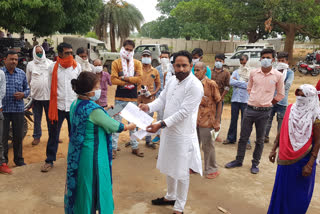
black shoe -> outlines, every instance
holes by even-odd
[[[226,164],[225,167],[225,168],[229,168],[242,167],[242,163],[240,161],[236,160],[232,161]]]
[[[256,165],[252,165],[251,169],[251,173],[254,174],[258,174],[259,173],[259,169]]]
[[[151,149],[156,149],[156,145],[155,144],[150,142],[146,142],[146,147],[153,148]]]
[[[235,142],[232,142],[227,139],[224,141],[223,140],[223,144],[226,144],[224,145],[229,144],[235,144]]]
[[[20,166],[23,166],[27,164],[23,162],[19,163],[15,163],[17,164],[15,165],[19,167]]]
[[[175,203],[175,200],[165,201],[165,199],[163,196],[162,198],[158,198],[154,200],[150,201],[152,202],[152,205],[172,205],[172,207]]]
[[[264,143],[269,143],[269,137],[265,136]]]

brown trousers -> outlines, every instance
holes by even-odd
[[[204,153],[204,175],[207,175],[218,171],[218,167],[216,162],[215,151],[214,140],[213,142],[212,137],[210,131],[213,129],[211,128],[205,128],[197,127],[197,133],[200,146],[201,146],[202,143],[202,149]]]

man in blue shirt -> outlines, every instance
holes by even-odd
[[[23,156],[22,151],[23,131],[24,123],[24,103],[23,98],[29,97],[30,90],[27,81],[26,76],[24,71],[16,67],[18,63],[18,54],[14,51],[8,51],[4,62],[6,66],[3,69],[6,79],[6,94],[2,101],[3,107],[4,122],[3,127],[3,142],[5,163],[8,163],[8,142],[9,136],[10,122],[12,123],[13,137],[14,162],[17,166],[21,166],[25,165]]]
[[[233,92],[231,100],[231,119],[229,128],[227,136],[227,139],[222,143],[225,144],[234,144],[237,140],[237,129],[239,112],[241,111],[241,121],[242,121],[245,109],[247,108],[247,104],[249,96],[248,92],[247,91],[247,86],[249,78],[250,71],[249,67],[245,66],[248,60],[248,56],[246,55],[241,55],[240,58],[240,64],[241,64],[240,68],[234,71],[230,79],[230,84],[233,88]],[[251,149],[250,140],[249,142],[248,140],[247,149]]]
[[[164,87],[164,76],[167,75],[168,72],[172,72],[170,71],[171,67],[171,64],[169,59],[170,55],[170,52],[166,51],[161,51],[160,59],[161,63],[160,65],[156,67],[159,73],[161,85],[161,87],[156,96],[158,98],[160,94]],[[157,135],[152,141],[152,143],[158,143],[160,140],[160,129],[157,133]],[[158,113],[157,111],[157,120],[159,121],[163,120],[163,111],[159,111]]]
[[[288,61],[288,53],[286,52],[279,52],[277,56],[278,61],[276,69],[280,72],[283,73],[284,78],[285,92],[285,97],[280,101],[277,104],[273,105],[267,124],[266,129],[265,139],[264,143],[269,143],[269,136],[270,130],[272,126],[273,117],[277,114],[277,120],[278,124],[277,127],[277,131],[279,134],[281,127],[282,123],[288,104],[288,97],[289,91],[294,79],[294,72],[289,68]]]
[[[200,48],[195,48],[192,52],[192,63],[193,65],[192,70],[191,70],[194,75],[194,68],[196,63],[200,61],[202,61],[203,57],[203,50]],[[208,65],[207,68],[206,76],[210,79],[211,79],[211,70]]]

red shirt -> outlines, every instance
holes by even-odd
[[[316,86],[317,91],[320,91],[320,80],[319,80]],[[320,99],[320,94],[318,95],[319,97],[319,101]]]

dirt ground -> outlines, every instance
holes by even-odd
[[[237,145],[224,145],[216,142],[216,149],[217,161],[219,166],[220,176],[213,180],[209,180],[197,175],[192,175],[185,213],[190,214],[219,214],[218,205],[233,214],[261,214],[267,212],[275,177],[276,165],[269,162],[267,158],[273,144],[266,144],[260,166],[260,172],[257,176],[250,173],[250,169],[253,150],[247,151],[243,167],[229,170],[225,169],[224,165],[235,158]],[[9,152],[9,166],[13,167],[14,175],[0,175],[0,214],[22,214],[37,213],[56,214],[63,213],[63,198],[66,169],[66,160],[68,145],[68,133],[66,123],[63,124],[60,138],[64,141],[59,146],[57,157],[58,159],[53,170],[46,174],[40,173],[40,167],[45,159],[45,155],[48,132],[44,121],[42,122],[43,132],[40,145],[36,146],[31,146],[33,129],[32,124],[24,141],[24,154],[25,162],[29,165],[22,167],[14,167],[11,148]],[[132,155],[130,149],[123,146],[129,139],[129,133],[121,133],[119,144],[121,150],[117,158],[113,163],[113,172],[115,213],[124,214],[159,214],[172,213],[171,207],[157,207],[151,206],[150,200],[164,195],[166,191],[166,184],[165,177],[155,168],[156,162],[157,150],[149,149],[144,146],[144,141],[140,141],[140,148],[145,152],[145,158],[140,158]],[[295,73],[295,80],[290,92],[289,102],[293,103],[295,99],[293,95],[296,88],[303,83],[315,85],[318,80],[318,77],[305,76]],[[320,173],[318,172],[312,201],[307,214],[315,214],[320,212]],[[221,137],[225,140],[230,121],[230,105],[224,105]],[[113,103],[114,86],[108,93],[110,103]],[[276,135],[275,122],[270,135],[272,141]],[[253,131],[250,142],[254,142],[255,132]]]

